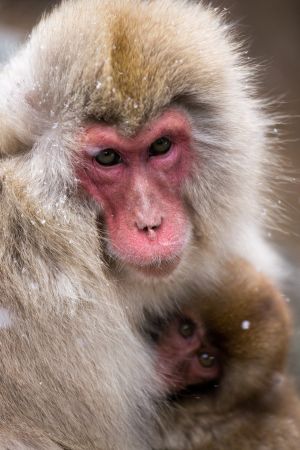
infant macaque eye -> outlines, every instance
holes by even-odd
[[[103,150],[101,150],[95,157],[95,161],[96,159],[97,163],[103,166],[112,166],[118,164],[123,161],[119,153],[117,153],[114,149],[108,148]]]
[[[180,325],[179,330],[180,335],[185,338],[190,337],[194,334],[195,330],[195,325],[192,321],[188,320],[184,320]]]
[[[165,154],[170,150],[172,144],[170,140],[169,139],[165,137],[161,137],[152,143],[150,147],[149,154],[151,156],[157,156]]]
[[[214,366],[216,361],[216,360],[215,356],[208,354],[210,353],[205,352],[201,352],[198,356],[200,364],[204,367],[206,368],[210,368]]]

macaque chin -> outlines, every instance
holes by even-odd
[[[157,366],[164,378],[166,391],[171,397],[162,431],[163,443],[154,448],[168,450],[238,450],[242,449],[257,450],[258,444],[269,450],[297,450],[300,438],[300,400],[286,372],[286,360],[291,326],[289,313],[284,297],[272,285],[269,280],[244,261],[238,260],[227,265],[227,273],[216,292],[210,296],[196,294],[188,300],[182,311],[161,324],[152,336],[157,357]]]
[[[115,127],[99,124],[92,124],[87,127],[83,135],[81,156],[77,169],[80,181],[84,188],[101,207],[103,211],[108,241],[106,249],[110,256],[146,274],[164,275],[172,271],[178,264],[191,235],[191,227],[182,198],[182,187],[190,171],[193,154],[190,125],[184,113],[172,108],[146,126],[133,137],[123,136]]]

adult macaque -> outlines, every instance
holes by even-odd
[[[158,361],[159,370],[165,373],[165,381],[170,393],[177,393],[170,403],[162,431],[162,442],[155,448],[166,450],[253,450],[261,449],[276,450],[295,450],[299,448],[300,436],[300,401],[286,371],[286,358],[291,327],[289,313],[285,300],[263,275],[247,264],[237,261],[228,265],[228,271],[217,293],[212,297],[195,294],[187,304],[187,309],[160,326],[155,345],[159,356]]]
[[[228,29],[212,9],[184,1],[80,0],[65,2],[40,22],[24,47],[3,70],[0,76],[0,175],[1,179],[0,316],[1,387],[0,392],[0,448],[29,449],[51,448],[143,450],[149,448],[156,415],[155,407],[164,387],[156,368],[151,348],[142,339],[138,330],[147,311],[154,315],[172,310],[175,300],[201,287],[209,291],[222,276],[224,262],[244,253],[261,263],[272,259],[260,236],[265,201],[261,195],[264,188],[268,122],[252,94],[250,74],[237,48],[228,35]]]

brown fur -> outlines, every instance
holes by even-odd
[[[295,450],[299,447],[300,431],[300,401],[286,371],[286,359],[291,327],[289,313],[285,300],[264,276],[243,262],[239,261],[228,265],[227,277],[214,298],[196,296],[187,307],[191,316],[203,321],[215,344],[220,351],[223,372],[217,386],[190,396],[184,395],[172,404],[167,414],[168,425],[163,429],[164,441],[157,448],[167,450],[253,450],[261,449],[276,450]],[[244,330],[242,326],[244,321],[249,321],[249,328]]]

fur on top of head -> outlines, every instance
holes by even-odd
[[[196,107],[237,108],[245,94],[243,86],[247,71],[241,64],[236,45],[228,38],[225,25],[212,9],[182,0],[137,1],[133,0],[70,0],[64,2],[40,22],[33,32],[26,45],[4,70],[0,80],[2,95],[0,106],[1,134],[9,136],[0,140],[1,153],[14,153],[13,142],[18,141],[27,145],[43,132],[48,125],[57,122],[67,122],[68,118],[75,117],[80,120],[90,117],[118,124],[127,132],[132,132],[172,102],[189,101]]]

